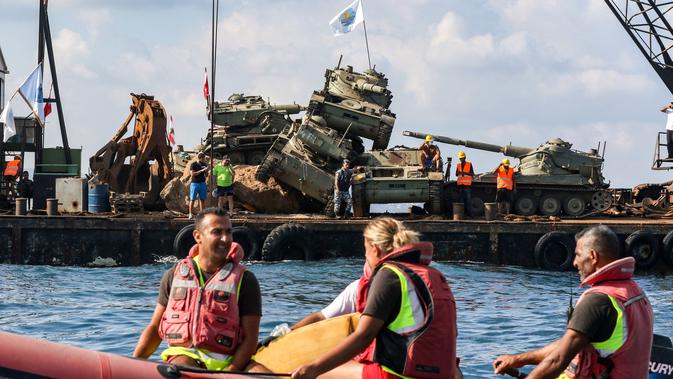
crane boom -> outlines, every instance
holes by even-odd
[[[673,1],[641,0],[603,0],[617,18],[621,24],[672,94],[673,94],[673,60],[669,52],[673,46],[673,29],[665,16],[673,9]]]

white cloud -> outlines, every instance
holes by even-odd
[[[90,37],[94,39],[99,35],[100,29],[113,20],[111,13],[109,9],[104,8],[102,9],[83,9],[79,11],[79,17],[87,26],[87,30]]]
[[[90,53],[89,47],[80,34],[65,27],[65,29],[60,30],[53,43],[54,47],[54,52],[57,68],[65,71],[69,71],[83,78],[90,79],[96,78],[97,74],[88,67],[85,62]]]
[[[582,70],[570,73],[559,75],[539,83],[538,89],[542,94],[550,96],[573,95],[582,95],[588,97],[595,97],[603,95],[612,95],[620,93],[636,94],[642,93],[651,88],[651,83],[648,79],[641,75],[627,74],[612,70],[588,69],[590,70]]]

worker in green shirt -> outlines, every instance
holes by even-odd
[[[217,188],[213,191],[213,195],[218,198],[218,208],[224,208],[224,196],[228,199],[229,214],[233,214],[234,208],[234,204],[233,200],[234,192],[233,184],[235,179],[235,173],[233,167],[231,166],[229,158],[226,155],[213,169],[213,174],[216,179]]]

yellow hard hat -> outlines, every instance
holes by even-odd
[[[510,161],[506,158],[502,160],[502,164],[506,166],[509,166],[510,165]]]
[[[458,158],[460,158],[461,159],[466,157],[466,154],[462,151],[461,150],[458,154]]]
[[[426,135],[425,140],[427,142],[432,142],[433,140],[433,136],[431,135]]]

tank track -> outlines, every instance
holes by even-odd
[[[392,126],[382,123],[379,127],[377,137],[373,144],[373,150],[383,150],[387,148],[391,137],[392,131]]]

